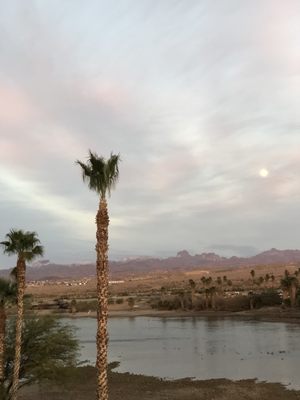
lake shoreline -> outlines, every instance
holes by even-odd
[[[190,310],[184,311],[176,311],[144,309],[142,310],[117,310],[109,311],[109,318],[133,318],[138,317],[161,318],[210,318],[214,319],[223,318],[229,318],[245,320],[259,320],[269,322],[277,322],[300,323],[300,310],[290,309],[284,309],[277,307],[270,307],[256,310],[251,310],[234,312],[226,311],[194,311]],[[97,318],[97,312],[78,312],[74,313],[66,312],[56,313],[54,315],[61,317],[74,318]],[[38,311],[37,315],[43,315],[54,314],[53,313]]]
[[[188,379],[169,380],[161,379],[149,376],[109,371],[109,390],[110,400],[141,400],[159,400],[163,399],[182,400],[209,400],[213,399],[228,400],[238,400],[242,399],[253,400],[259,399],[264,400],[270,399],[275,400],[300,400],[300,391],[292,390],[288,389],[283,385],[279,383],[273,383],[261,382],[254,379],[245,379],[237,381],[225,379],[196,380]],[[73,399],[90,400],[95,398],[95,389],[96,375],[94,367],[80,367],[75,369],[73,374],[68,377],[62,386],[33,385],[22,390],[22,399],[27,400],[36,400],[46,396],[50,400],[69,400]]]

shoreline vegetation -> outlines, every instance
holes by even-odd
[[[109,385],[109,394],[111,400],[141,400],[200,400],[209,400],[213,399],[224,400],[238,400],[242,399],[253,400],[264,400],[268,399],[277,400],[300,400],[300,391],[289,389],[279,383],[274,383],[260,382],[253,379],[249,379],[237,381],[233,381],[225,379],[199,380],[188,379],[190,378],[175,380],[166,380],[149,376],[139,375],[127,373],[121,373],[110,370],[108,375]],[[95,379],[96,374],[95,367],[78,367],[71,370],[67,375],[63,373],[64,378],[64,382],[60,384],[50,386],[46,384],[29,386],[21,390],[21,400],[36,400],[42,398],[46,398],[49,400],[70,400],[75,398],[78,400],[90,400],[94,399],[96,390]]]
[[[147,317],[151,318],[155,317],[160,318],[229,318],[261,320],[271,322],[285,322],[300,323],[300,310],[287,308],[275,307],[265,307],[260,309],[240,311],[219,311],[213,310],[209,311],[181,310],[155,310],[151,309],[135,310],[117,310],[109,311],[109,318],[124,318]],[[86,312],[78,312],[74,313],[70,312],[53,312],[49,310],[34,311],[34,314],[39,316],[46,315],[54,315],[63,318],[96,318],[98,314],[94,311]]]

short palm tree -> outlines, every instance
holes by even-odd
[[[191,306],[192,310],[194,308],[195,298],[196,284],[194,280],[193,279],[189,279],[189,283],[191,290]]]
[[[272,273],[271,277],[272,287],[273,288],[275,280],[275,277]]]
[[[218,275],[216,282],[218,286],[217,285],[218,289],[218,293],[221,295],[223,295],[222,280],[223,279],[219,276]]]
[[[97,357],[96,361],[97,375],[97,400],[108,400],[107,363],[108,339],[107,325],[108,311],[108,233],[109,219],[107,205],[107,195],[110,195],[111,191],[116,185],[119,175],[119,166],[120,156],[113,154],[107,160],[90,151],[87,162],[76,161],[81,166],[83,181],[87,182],[89,189],[96,192],[100,198],[98,211],[96,215],[96,222],[97,228],[96,237],[97,241],[96,246],[97,260],[96,264],[97,280],[97,296],[98,300],[97,317],[98,322],[96,344],[97,342]]]
[[[16,300],[16,283],[12,281],[2,278],[0,278],[0,385],[2,386],[4,382],[4,362],[5,344],[6,322],[7,321],[6,308],[9,303],[14,303]]]
[[[250,276],[251,274],[253,284],[254,284],[255,278],[255,271],[253,268],[250,272]]]
[[[290,301],[291,307],[294,307],[296,304],[296,300],[298,285],[299,284],[298,279],[294,276],[292,276],[287,273],[286,272],[284,278],[281,279],[281,286],[284,291],[289,294]]]
[[[216,308],[216,291],[217,291],[215,286],[211,286],[209,289],[210,300],[211,308],[214,309]]]
[[[205,302],[206,308],[209,308],[209,304],[210,304],[209,300],[210,294],[210,286],[212,282],[212,277],[207,277],[203,276],[201,279],[202,282],[205,288],[204,292],[205,294]]]
[[[11,399],[16,400],[18,391],[21,354],[22,332],[24,305],[25,279],[26,267],[26,262],[31,261],[40,256],[42,256],[44,251],[35,232],[31,232],[20,230],[12,230],[6,235],[6,240],[0,243],[4,249],[4,253],[10,255],[17,255],[16,273],[17,293],[17,307],[16,330],[15,353],[13,375],[11,390]]]

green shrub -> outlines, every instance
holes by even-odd
[[[277,291],[273,289],[270,289],[259,294],[255,294],[253,295],[254,299],[254,307],[257,308],[269,306],[274,306],[281,305],[282,303],[282,299]]]
[[[96,311],[97,309],[97,300],[92,300],[90,301],[78,301],[76,304],[76,308],[77,312],[81,312]]]
[[[152,299],[150,304],[153,309],[164,310],[176,310],[181,308],[181,303],[179,297],[175,296],[171,296],[168,298],[163,300],[159,299]]]
[[[194,302],[194,306],[195,310],[201,311],[199,310],[205,310],[206,308],[206,302],[204,297],[198,297]]]
[[[227,298],[221,297],[217,297],[216,300],[216,307],[218,310],[225,311],[239,311],[248,310],[250,307],[250,301],[248,296],[236,295],[238,296]]]
[[[127,303],[130,308],[133,309],[135,304],[135,299],[133,297],[129,297],[127,300]]]
[[[35,317],[25,318],[22,333],[22,353],[20,369],[20,381],[22,386],[27,385],[44,382],[56,382],[61,378],[65,368],[75,368],[77,365],[77,357],[80,349],[78,341],[75,334],[75,329],[67,324],[63,324],[60,319],[47,316],[48,317]],[[1,388],[1,399],[9,399],[10,397],[8,393],[12,380],[15,351],[15,319],[9,319],[7,327],[5,361],[5,370],[4,383]]]

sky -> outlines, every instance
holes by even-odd
[[[82,0],[2,0],[0,8],[0,240],[12,228],[36,231],[46,251],[45,258],[57,263],[93,261],[95,257],[95,216],[99,199],[82,181],[77,159],[86,161],[89,148],[106,157],[112,152],[121,154],[120,180],[109,201],[110,225],[110,259],[146,255],[165,257],[187,248],[192,254],[212,251],[224,255],[248,256],[270,248],[300,248],[299,224],[300,220],[300,116],[299,109],[300,87],[300,1],[255,0],[246,2],[238,0],[120,0],[116,1]],[[12,266],[16,260],[0,254],[0,267]]]

